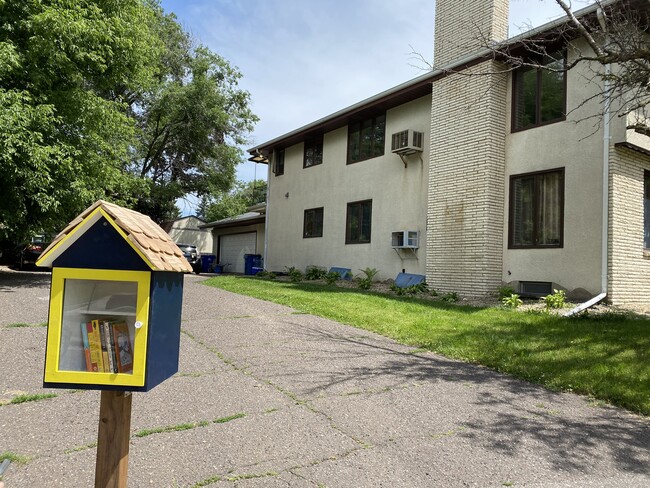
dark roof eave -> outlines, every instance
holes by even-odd
[[[349,120],[368,111],[390,108],[422,97],[431,93],[431,84],[436,73],[431,70],[425,74],[350,106],[276,138],[249,149],[249,154],[262,153],[268,154],[276,146],[287,147],[303,140],[311,134],[327,132],[347,125]]]
[[[226,222],[222,221],[215,222],[202,225],[199,226],[200,229],[213,228],[211,229],[228,228],[253,225],[265,223],[265,215],[260,216],[252,217],[247,219],[231,220]]]

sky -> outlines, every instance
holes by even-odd
[[[423,74],[426,66],[411,53],[418,53],[430,63],[433,57],[433,30],[436,0],[160,0],[165,13],[174,13],[185,30],[190,32],[195,42],[206,46],[238,68],[243,76],[238,85],[251,94],[252,110],[260,119],[245,149],[270,140]],[[564,15],[554,0],[510,0],[510,37]],[[267,166],[246,162],[238,167],[237,176],[239,180],[266,179]],[[594,0],[572,0],[574,11],[584,7]],[[183,208],[183,215],[191,213],[191,209]]]

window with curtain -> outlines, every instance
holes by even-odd
[[[347,207],[346,230],[346,244],[351,244],[370,243],[371,239],[372,200],[367,200],[352,203],[348,203]]]
[[[511,176],[510,183],[509,224],[509,248],[540,248],[563,247],[564,180],[564,168],[547,171]]]

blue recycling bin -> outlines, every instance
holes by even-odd
[[[261,267],[261,255],[257,254],[244,254],[245,264],[245,275],[254,275],[253,268],[256,267]]]
[[[202,263],[202,267],[201,269],[203,273],[211,272],[213,270],[215,261],[216,261],[216,255],[210,254],[202,254],[201,257]]]

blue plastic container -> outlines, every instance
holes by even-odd
[[[257,254],[244,254],[245,264],[245,275],[253,275],[253,267],[261,267],[261,255]]]
[[[216,255],[210,254],[202,254],[201,258],[202,260],[202,266],[201,271],[204,273],[210,272],[213,267],[216,260]]]

